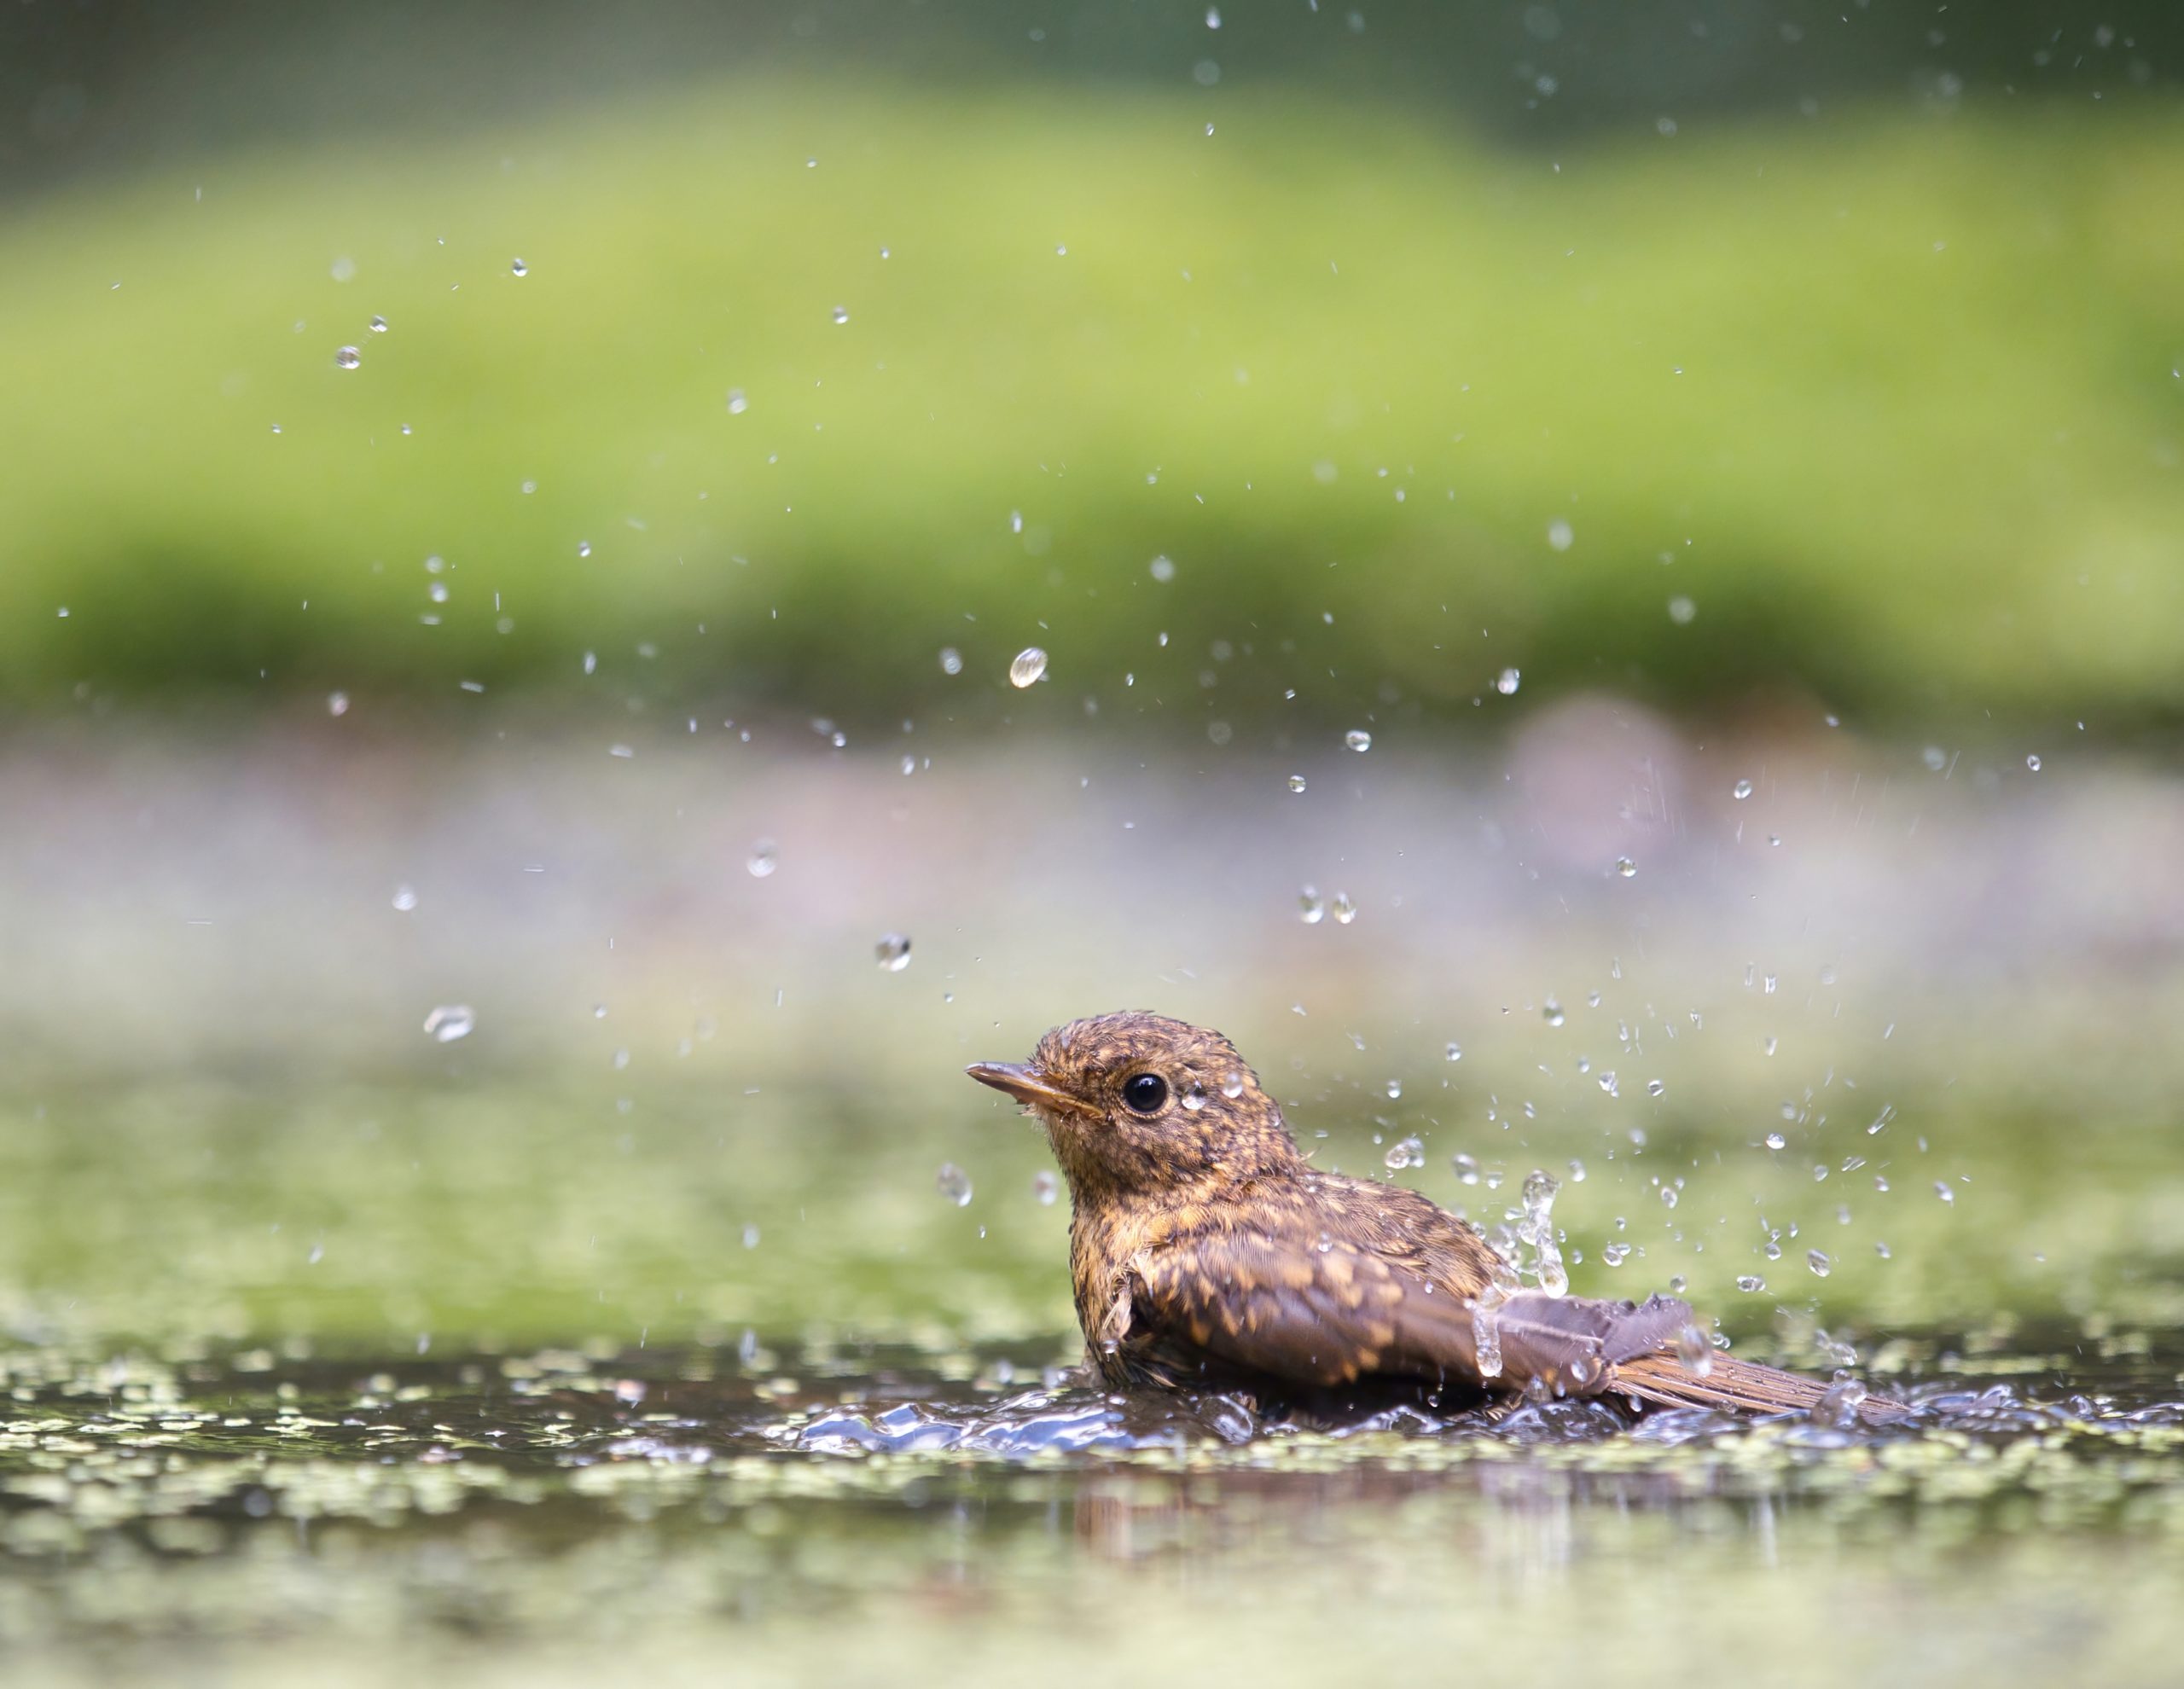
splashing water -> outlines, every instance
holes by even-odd
[[[1521,1210],[1515,1228],[1517,1237],[1532,1251],[1532,1269],[1542,1291],[1549,1296],[1560,1297],[1568,1291],[1568,1280],[1552,1219],[1552,1208],[1561,1182],[1542,1170],[1535,1169],[1525,1176],[1520,1192]]]
[[[1857,1425],[1860,1409],[1869,1394],[1867,1385],[1853,1378],[1841,1378],[1831,1384],[1810,1409],[1810,1417],[1815,1424],[1829,1429],[1849,1429]]]
[[[1507,1297],[1498,1285],[1490,1284],[1473,1298],[1472,1308],[1473,1340],[1477,1367],[1482,1380],[1499,1378],[1503,1367],[1497,1313]]]

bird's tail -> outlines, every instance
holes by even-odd
[[[1804,1413],[1843,1422],[1885,1423],[1904,1412],[1898,1404],[1867,1395],[1861,1384],[1836,1384],[1702,1349],[1687,1362],[1680,1353],[1693,1317],[1687,1303],[1657,1295],[1639,1304],[1575,1297],[1552,1297],[1528,1291],[1497,1304],[1495,1315],[1505,1378],[1537,1377],[1576,1394],[1622,1395],[1662,1407],[1714,1408],[1742,1413]]]
[[[1686,1365],[1676,1353],[1657,1351],[1616,1365],[1607,1389],[1662,1407],[1705,1408],[1745,1413],[1814,1413],[1827,1404],[1846,1424],[1854,1418],[1881,1424],[1901,1415],[1900,1406],[1864,1393],[1862,1387],[1838,1388],[1811,1377],[1718,1354],[1710,1355],[1703,1372]]]

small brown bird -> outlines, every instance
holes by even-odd
[[[1240,1391],[1271,1402],[1318,1401],[1384,1384],[1472,1398],[1529,1390],[1573,1396],[1607,1396],[1668,1406],[1880,1417],[1895,1410],[1854,1384],[1838,1386],[1713,1352],[1683,1302],[1655,1296],[1641,1304],[1555,1296],[1519,1287],[1514,1271],[1472,1227],[1410,1188],[1315,1170],[1295,1146],[1276,1104],[1221,1034],[1150,1013],[1124,1012],[1071,1023],[1048,1032],[1028,1064],[975,1063],[970,1076],[1015,1098],[1043,1124],[1070,1187],[1074,1299],[1090,1357],[1108,1384]]]

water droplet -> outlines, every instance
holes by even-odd
[[[418,903],[418,897],[413,887],[407,884],[401,884],[396,888],[392,899],[392,907],[398,912],[408,913],[415,910]]]
[[[1860,1411],[1869,1393],[1867,1386],[1855,1378],[1844,1378],[1833,1382],[1814,1404],[1809,1415],[1815,1424],[1829,1429],[1848,1429],[1858,1423]]]
[[[1566,519],[1556,519],[1549,524],[1547,532],[1548,542],[1551,548],[1559,552],[1568,551],[1574,542],[1574,531],[1571,525]]]
[[[833,308],[831,314],[832,321],[838,326],[847,324],[850,320],[850,314],[845,305],[839,305]]]
[[[1346,892],[1338,891],[1329,907],[1337,922],[1346,926],[1356,919],[1357,908]]]
[[[1786,1147],[1786,1140],[1783,1135],[1778,1132],[1769,1132],[1764,1139],[1765,1146],[1771,1151],[1780,1151]]]
[[[1703,1378],[1711,1373],[1713,1363],[1713,1349],[1705,1332],[1695,1324],[1687,1324],[1676,1338],[1676,1355],[1680,1365],[1693,1376]]]
[[[748,408],[747,396],[743,389],[736,387],[728,391],[726,404],[729,415],[744,415]]]
[[[329,272],[332,279],[340,283],[346,283],[353,279],[357,269],[355,260],[351,257],[346,255],[336,258],[331,264]]]
[[[1392,1078],[1386,1082],[1385,1088],[1386,1095],[1391,1100],[1400,1100],[1403,1094],[1402,1081],[1397,1078]]]
[[[1184,1088],[1179,1099],[1183,1109],[1194,1113],[1204,1109],[1208,1100],[1208,1094],[1203,1084],[1194,1079]]]
[[[1946,766],[1948,760],[1947,754],[1941,746],[1929,746],[1923,750],[1922,756],[1926,766],[1931,771],[1939,772]]]
[[[741,1245],[746,1250],[752,1250],[758,1246],[761,1239],[761,1230],[756,1224],[746,1224],[741,1229]]]
[[[1405,1137],[1389,1147],[1383,1158],[1385,1167],[1392,1172],[1424,1165],[1425,1152],[1422,1141],[1414,1135]]]
[[[444,1005],[433,1007],[424,1019],[422,1030],[439,1043],[449,1043],[467,1036],[473,1030],[475,1013],[468,1005]]]
[[[1019,653],[1011,663],[1008,675],[1011,684],[1019,689],[1028,688],[1039,681],[1045,674],[1048,664],[1048,656],[1045,651],[1035,646],[1026,647]]]
[[[1824,1252],[1817,1249],[1808,1250],[1807,1259],[1808,1266],[1815,1275],[1824,1278],[1829,1275],[1833,1265],[1831,1258]]]
[[[1630,1253],[1630,1245],[1621,1243],[1609,1243],[1602,1248],[1602,1257],[1605,1263],[1611,1267],[1617,1267],[1622,1264]]]
[[[1474,1297],[1472,1306],[1472,1331],[1476,1367],[1482,1379],[1499,1377],[1503,1363],[1498,1322],[1498,1309],[1505,1297],[1499,1285],[1490,1284]]]
[[[1034,1174],[1031,1182],[1031,1189],[1036,1200],[1043,1206],[1052,1206],[1057,1199],[1059,1183],[1056,1175],[1049,1170],[1043,1170]]]
[[[1565,1014],[1561,1006],[1554,998],[1549,997],[1545,1001],[1542,1007],[1543,1017],[1548,1027],[1560,1028],[1565,1024]]]
[[[352,370],[359,367],[362,361],[359,349],[353,345],[345,345],[338,349],[335,357],[335,363],[341,369]]]
[[[944,647],[939,653],[939,663],[944,674],[952,676],[961,673],[963,667],[963,660],[959,651],[952,647]]]
[[[1647,1089],[1649,1096],[1658,1098],[1664,1094],[1665,1088],[1664,1082],[1659,1079],[1647,1081]]]
[[[1154,557],[1148,566],[1149,572],[1153,579],[1160,583],[1165,584],[1172,582],[1176,572],[1176,564],[1164,554]]]
[[[1218,30],[1221,26],[1221,15],[1217,8],[1209,7],[1205,13],[1205,26],[1210,30]]]
[[[446,583],[440,581],[434,581],[427,584],[427,597],[433,603],[442,604],[447,602],[450,596],[450,589]]]
[[[1738,1290],[1746,1293],[1757,1293],[1766,1289],[1764,1278],[1756,1274],[1739,1275],[1735,1281]]]
[[[592,548],[589,541],[580,541],[576,548],[577,554],[580,559],[588,559],[592,554]]]
[[[1541,1290],[1557,1297],[1567,1292],[1568,1280],[1552,1220],[1552,1205],[1560,1188],[1560,1181],[1543,1170],[1535,1169],[1525,1175],[1520,1194],[1523,1214],[1516,1229],[1519,1239],[1532,1246]]]
[[[1737,800],[1741,801],[1749,798],[1752,794],[1754,789],[1752,782],[1748,779],[1738,779],[1733,788],[1733,797]]]
[[[1479,1169],[1476,1159],[1468,1154],[1458,1152],[1451,1156],[1451,1166],[1460,1183],[1468,1186],[1476,1186],[1479,1181]]]
[[[1300,774],[1292,774],[1287,778],[1287,783],[1289,790],[1295,793],[1304,793],[1307,788],[1306,777]]]
[[[746,862],[746,870],[754,879],[763,879],[770,876],[775,870],[777,864],[777,847],[771,840],[761,840],[754,846]]]
[[[525,260],[518,257],[512,260],[511,270],[513,275],[520,278],[528,275],[528,267]]]
[[[1664,1208],[1673,1209],[1677,1208],[1680,1199],[1680,1193],[1675,1184],[1663,1184],[1658,1192],[1660,1202]]]
[[[369,332],[375,334],[386,334],[388,329],[388,323],[384,316],[375,315],[370,318],[368,326]]]
[[[2025,764],[2029,771],[2038,773],[2042,767],[2042,762],[2038,754],[2029,754],[2025,759]]]
[[[935,1186],[942,1196],[958,1207],[968,1206],[973,1194],[973,1182],[966,1172],[953,1163],[944,1163],[937,1171]]]
[[[1678,595],[1668,600],[1667,611],[1670,620],[1677,625],[1688,625],[1696,617],[1696,602],[1688,596]]]
[[[908,967],[910,960],[911,941],[907,935],[889,932],[880,938],[875,947],[875,955],[878,965],[884,972],[898,972]]]
[[[335,691],[328,695],[327,705],[329,715],[337,718],[346,714],[351,702],[346,692]]]
[[[1224,1097],[1233,1100],[1240,1096],[1245,1088],[1244,1076],[1240,1072],[1233,1071],[1224,1073],[1220,1087],[1221,1092]]]
[[[1628,856],[1618,856],[1614,862],[1615,872],[1620,876],[1626,878],[1634,877],[1638,869],[1634,859]]]
[[[1600,1089],[1612,1098],[1619,1098],[1619,1088],[1617,1073],[1612,1070],[1605,1070],[1598,1076],[1597,1082]]]
[[[1362,729],[1351,729],[1345,734],[1345,742],[1348,748],[1356,752],[1362,753],[1369,751],[1373,741],[1371,733]]]
[[[1496,686],[1497,692],[1504,695],[1513,695],[1518,692],[1520,683],[1520,673],[1518,669],[1512,667],[1502,670],[1496,679]]]
[[[1937,1181],[1934,1184],[1935,1192],[1940,1200],[1945,1204],[1954,1204],[1955,1194],[1954,1189],[1945,1181]]]
[[[1463,1053],[1461,1046],[1457,1042],[1450,1041],[1446,1044],[1444,1054],[1446,1061],[1452,1063],[1461,1061]]]
[[[1308,885],[1301,889],[1299,896],[1299,918],[1305,925],[1316,925],[1321,923],[1326,913],[1325,904],[1314,887]]]

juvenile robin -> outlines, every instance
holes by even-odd
[[[1109,1385],[1242,1391],[1271,1402],[1321,1399],[1380,1384],[1487,1398],[1525,1391],[1758,1412],[1810,1411],[1831,1389],[1818,1380],[1714,1353],[1683,1302],[1655,1295],[1641,1303],[1557,1296],[1521,1288],[1512,1268],[1472,1226],[1410,1188],[1317,1170],[1298,1150],[1278,1107],[1228,1040],[1217,1032],[1145,1012],[1124,1012],[1070,1023],[1047,1033],[1027,1064],[974,1063],[969,1075],[1017,1100],[1043,1124],[1071,1190],[1074,1302],[1091,1360]],[[1856,1413],[1862,1390],[1838,1387],[1829,1405]],[[1876,1399],[1862,1410],[1875,1419],[1892,1410]]]

